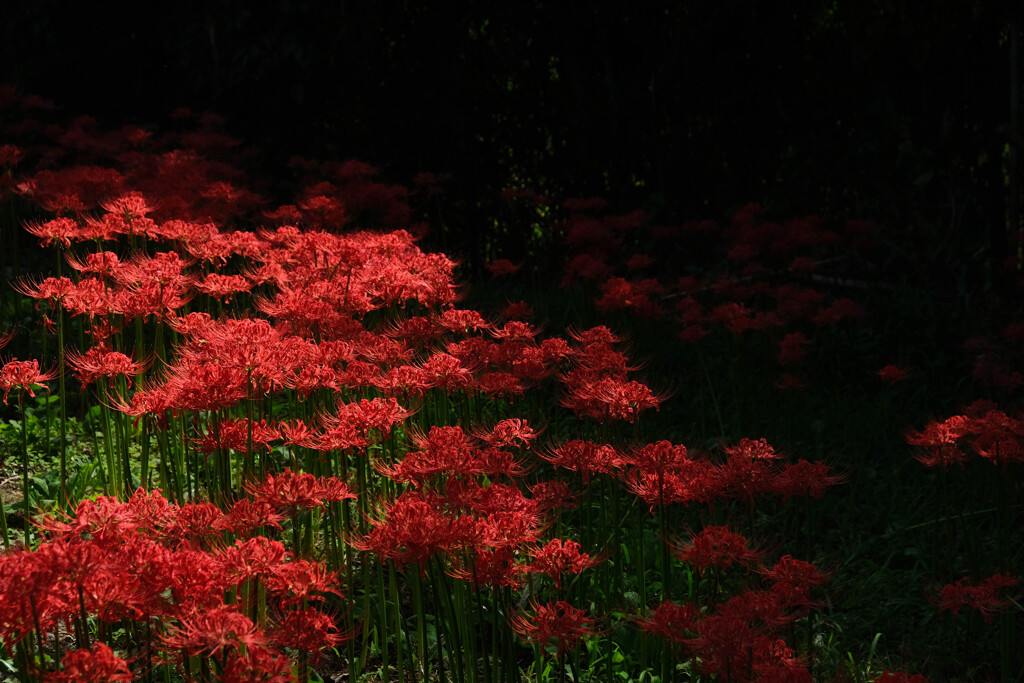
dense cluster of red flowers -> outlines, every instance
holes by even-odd
[[[640,427],[670,396],[640,379],[621,338],[604,325],[551,334],[533,322],[529,305],[516,300],[496,316],[457,307],[456,260],[420,249],[409,188],[380,183],[378,170],[359,162],[291,161],[297,189],[290,203],[274,205],[252,191],[232,156],[237,144],[207,115],[191,131],[159,137],[131,127],[101,135],[87,119],[61,130],[28,128],[53,139],[50,157],[38,148],[0,147],[4,193],[36,207],[25,227],[71,274],[18,280],[17,290],[33,300],[47,323],[73,321],[82,334],[62,356],[82,392],[94,385],[103,411],[105,446],[116,441],[131,476],[136,440],[165,488],[84,499],[69,513],[36,517],[37,544],[0,555],[0,639],[7,648],[41,649],[34,676],[53,681],[127,681],[173,662],[189,677],[227,681],[291,681],[293,664],[356,636],[341,626],[342,598],[376,569],[403,570],[410,582],[434,569],[433,587],[464,581],[497,629],[499,613],[521,638],[561,658],[587,638],[602,634],[604,616],[565,600],[572,585],[600,570],[613,554],[565,522],[564,513],[586,500],[580,519],[594,514],[596,496],[625,496],[643,516],[753,507],[762,499],[818,498],[847,477],[822,462],[790,461],[763,439],[742,438],[706,453],[666,440],[643,442]],[[658,259],[640,252],[612,259],[650,219],[644,212],[603,217],[603,200],[569,200],[564,242],[573,252],[562,283],[592,285],[596,309],[672,320],[681,339],[692,343],[721,328],[736,337],[775,330],[771,351],[788,371],[780,385],[801,386],[797,371],[814,344],[813,332],[865,314],[859,304],[812,287],[816,248],[870,238],[870,225],[827,230],[814,217],[780,223],[765,222],[757,205],[741,208],[726,226],[703,223],[651,229],[655,243],[719,232],[728,240],[729,275],[701,283],[689,275],[665,284]],[[664,536],[664,557],[715,588],[689,601],[638,606],[631,624],[662,640],[704,674],[725,680],[809,681],[807,662],[784,639],[792,625],[818,607],[827,574],[808,562],[775,554],[724,524],[704,526],[684,541]],[[932,425],[909,437],[927,464],[962,463],[970,453],[1003,465],[1020,459],[1021,421],[993,407]],[[2,398],[33,396],[59,375],[33,359],[0,365]],[[1010,580],[944,587],[939,606],[995,612]],[[61,633],[75,636],[75,650],[46,660],[42,643],[60,642]],[[487,265],[494,277],[513,277],[522,265],[497,257]],[[110,637],[117,629],[148,634],[145,646]],[[416,183],[428,195],[440,191],[436,178],[423,174]],[[891,365],[878,374],[886,382],[902,381],[907,373]],[[57,149],[83,162],[54,170]],[[548,201],[538,195],[510,190],[509,200]],[[567,426],[554,435],[544,429],[553,413]],[[391,635],[375,633],[383,649]]]
[[[956,415],[941,421],[930,422],[921,432],[911,431],[907,433],[907,442],[919,449],[916,459],[929,466],[964,465],[972,455],[1002,467],[1024,461],[1024,418],[1008,414],[989,401],[980,401],[970,405],[963,415]]]

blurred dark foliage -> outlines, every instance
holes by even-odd
[[[39,0],[9,4],[0,29],[1,78],[27,94],[43,95],[71,113],[88,113],[111,125],[126,123],[165,125],[174,107],[211,110],[226,116],[232,133],[261,148],[269,167],[283,168],[289,155],[359,159],[380,166],[392,181],[407,182],[420,170],[447,175],[445,248],[478,264],[483,256],[529,257],[529,226],[504,227],[498,196],[503,188],[529,187],[552,198],[601,195],[619,212],[645,207],[659,221],[714,218],[747,201],[758,200],[777,215],[869,219],[898,237],[889,268],[938,281],[953,263],[972,279],[999,288],[990,271],[1017,252],[1007,215],[1009,129],[1011,122],[1010,32],[1019,24],[1021,4],[1007,0],[911,2],[907,0],[813,0],[802,3],[703,2],[591,3],[585,6],[537,0],[514,3],[466,2],[275,0],[257,4],[225,0],[169,3],[77,3]]]

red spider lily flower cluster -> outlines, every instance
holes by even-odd
[[[36,389],[41,387],[48,392],[48,387],[45,383],[58,377],[56,370],[40,371],[38,360],[30,360],[24,361],[12,360],[0,367],[0,389],[4,391],[3,402],[8,403],[9,395],[12,390],[23,392],[34,398]]]
[[[695,658],[702,672],[709,675],[726,675],[731,680],[781,680],[808,681],[812,680],[804,662],[778,636],[792,623],[819,604],[809,596],[812,590],[829,578],[812,564],[785,556],[770,568],[750,561],[748,567],[759,573],[770,587],[738,593],[722,603],[703,607],[693,603],[662,602],[647,615],[634,619],[640,629],[664,640],[677,650]],[[747,555],[744,542],[740,555]]]
[[[479,539],[474,518],[467,515],[450,516],[440,509],[435,498],[429,498],[416,491],[405,492],[380,512],[374,528],[364,539],[351,543],[355,548],[372,552],[383,558],[393,560],[400,566],[413,562],[417,562],[423,572],[427,562],[438,553],[445,552],[450,553],[462,548],[470,547]]]
[[[746,537],[731,531],[725,526],[708,526],[694,536],[689,544],[673,548],[674,554],[680,559],[703,571],[709,568],[727,569],[735,563],[748,568],[763,555],[760,551],[748,548]]]
[[[643,499],[652,509],[674,503],[710,503],[719,498],[737,498],[751,503],[756,497],[768,494],[781,494],[786,501],[793,496],[807,495],[818,498],[829,488],[847,480],[845,475],[832,472],[824,462],[810,463],[802,459],[796,463],[783,463],[781,458],[765,440],[742,439],[737,445],[723,449],[728,456],[724,463],[717,464],[706,458],[692,457],[684,445],[663,441],[636,448],[630,453],[622,456],[620,461],[625,467],[619,475],[629,490]]]
[[[201,130],[176,137],[186,147],[152,155],[140,153],[141,131],[117,132],[107,144],[131,150],[123,172],[90,165],[20,177],[16,191],[58,216],[25,226],[45,246],[57,246],[76,276],[21,281],[21,292],[75,318],[92,342],[86,351],[66,356],[82,386],[106,380],[123,388],[120,396],[105,391],[105,403],[128,415],[156,417],[163,466],[179,464],[163,449],[172,439],[186,459],[185,488],[212,472],[227,481],[215,502],[175,503],[141,489],[124,502],[105,497],[82,502],[73,513],[41,520],[39,549],[0,556],[0,640],[17,645],[37,629],[40,641],[69,625],[145,623],[157,636],[132,667],[144,671],[157,662],[202,657],[221,681],[290,681],[286,650],[313,654],[348,640],[332,613],[341,574],[318,562],[293,556],[280,541],[253,533],[279,530],[287,514],[298,531],[302,512],[353,499],[362,517],[341,530],[330,506],[328,552],[355,550],[424,572],[429,563],[480,592],[499,587],[548,590],[543,574],[560,594],[565,583],[608,557],[547,533],[576,496],[567,473],[636,495],[654,509],[733,498],[751,504],[762,495],[817,497],[844,478],[822,463],[787,463],[767,442],[744,439],[714,458],[668,441],[626,445],[580,439],[542,443],[540,424],[501,412],[536,388],[562,390],[561,405],[610,434],[661,405],[668,395],[637,380],[620,338],[602,326],[551,337],[533,323],[530,305],[516,300],[494,319],[456,307],[455,261],[418,248],[406,189],[377,182],[378,170],[358,162],[326,163],[296,158],[291,167],[300,184],[293,203],[272,207],[244,188],[245,175],[202,154],[235,147],[210,118]],[[566,243],[577,251],[565,281],[594,280],[598,310],[628,309],[650,318],[676,315],[684,336],[695,341],[719,326],[735,336],[775,332],[784,322],[823,327],[863,313],[855,303],[792,284],[771,285],[755,255],[763,252],[789,278],[821,270],[809,251],[841,239],[814,219],[767,224],[756,207],[743,208],[723,231],[711,223],[652,232],[725,236],[735,272],[704,284],[689,276],[665,285],[659,271],[667,261],[625,247],[650,227],[646,213],[603,216],[603,199],[567,201]],[[764,585],[709,606],[665,602],[637,624],[689,654],[703,673],[738,680],[806,680],[806,670],[778,632],[819,604],[813,592],[827,578],[812,565],[786,556],[769,568],[761,564],[766,554],[724,526],[704,528],[674,555],[701,570],[741,565]],[[508,621],[516,633],[561,657],[599,629],[584,610],[561,601],[537,603]],[[43,679],[121,680],[129,669],[103,642],[65,657],[62,672],[43,672]],[[0,387],[30,392],[54,377],[35,366],[7,364],[0,372]],[[151,324],[173,333],[159,373],[140,383]],[[1015,427],[992,416],[989,439],[971,438],[980,453],[999,451]],[[779,363],[798,365],[812,342],[801,332],[780,341]],[[347,482],[367,480],[375,472],[393,481],[381,483],[387,495],[356,497]],[[232,491],[233,453],[245,455],[242,491]],[[275,227],[254,231],[228,228],[255,217]],[[489,264],[493,275],[513,274],[519,266],[500,259]],[[67,138],[88,153],[90,136],[78,127]],[[134,358],[127,352],[131,323],[140,331]],[[255,478],[255,453],[271,475]],[[0,151],[5,167],[23,155]],[[321,476],[296,470],[304,460]],[[551,465],[561,478],[542,478]]]
[[[48,673],[44,680],[54,683],[99,683],[132,681],[134,677],[129,668],[128,662],[115,654],[107,644],[101,641],[96,643],[90,648],[79,649],[65,654],[61,662],[61,671]]]
[[[420,450],[407,453],[402,461],[390,467],[380,462],[375,465],[381,474],[399,482],[411,482],[421,485],[426,481],[444,475],[455,475],[469,477],[484,475],[491,476],[504,475],[510,477],[521,477],[526,471],[513,454],[493,445],[480,446],[459,427],[436,427],[431,427],[428,436],[414,436],[414,441]],[[510,444],[521,438],[507,435],[496,437],[492,434],[484,435],[492,442],[504,441]],[[521,420],[517,431],[530,430]]]
[[[152,657],[186,655],[214,657],[228,670],[259,669],[284,677],[291,665],[274,647],[302,647],[314,650],[335,645],[345,638],[320,609],[309,606],[338,591],[336,576],[319,563],[291,558],[280,543],[262,537],[244,538],[254,523],[248,500],[226,514],[210,504],[196,503],[177,506],[156,493],[138,491],[125,503],[105,497],[83,502],[64,519],[44,518],[39,526],[48,538],[35,550],[10,553],[0,559],[0,639],[15,645],[39,628],[42,634],[90,614],[108,624],[126,620],[143,623],[158,618],[165,626]],[[124,662],[100,641],[91,649],[69,653],[54,680],[122,680]],[[238,591],[245,581],[265,585],[269,603],[281,610],[281,617],[266,632],[241,611],[244,605],[224,603],[227,592]],[[257,523],[272,527],[279,518],[265,507]],[[225,534],[244,536],[228,546]]]
[[[541,450],[537,452],[540,457],[557,466],[579,474],[585,486],[594,474],[613,474],[621,468],[624,462],[623,458],[615,448],[609,444],[598,444],[584,440],[578,439],[565,442],[548,450]]]
[[[906,434],[908,444],[918,447],[921,451],[914,456],[926,466],[947,466],[955,464],[962,465],[967,462],[972,454],[997,465],[1003,466],[1024,460],[1024,419],[1011,416],[999,409],[982,405],[980,410],[929,423],[921,432],[911,431]]]
[[[939,591],[935,603],[941,611],[950,610],[956,616],[963,607],[976,611],[982,615],[986,622],[991,623],[994,615],[1011,605],[1013,601],[1005,595],[1007,590],[1016,587],[1019,582],[1017,578],[1008,574],[995,574],[971,586],[970,578],[962,578],[951,584],[943,586]]]
[[[586,553],[581,553],[580,543],[570,540],[553,539],[546,545],[531,552],[533,562],[526,568],[531,572],[544,574],[553,579],[556,588],[560,589],[562,585],[562,577],[566,574],[577,574],[602,562],[605,558],[601,556],[593,557]]]
[[[563,380],[567,393],[561,402],[578,414],[604,422],[619,420],[634,422],[641,413],[652,408],[656,409],[667,397],[658,394],[642,383],[628,378],[628,374],[632,370],[625,355],[615,350],[613,344],[619,340],[609,334],[606,327],[574,334],[577,345],[572,351],[572,359],[575,367],[565,374]]]
[[[884,382],[891,385],[896,384],[909,378],[911,374],[909,370],[891,364],[883,367],[877,372],[878,377]]]
[[[585,611],[564,601],[557,601],[533,606],[533,617],[523,613],[513,615],[508,619],[512,629],[527,640],[538,644],[543,647],[553,640],[556,647],[556,656],[560,658],[570,649],[575,647],[581,639],[596,633],[593,619],[587,616]]]
[[[71,351],[66,354],[66,359],[75,376],[83,386],[92,384],[103,378],[107,379],[110,387],[113,387],[115,378],[124,375],[130,387],[131,378],[144,372],[146,364],[133,361],[130,357],[122,353],[103,346],[96,346],[83,353],[79,353]]]
[[[357,496],[349,490],[347,484],[333,477],[315,477],[309,473],[285,471],[278,475],[271,474],[260,484],[247,486],[247,490],[252,496],[255,503],[265,503],[272,508],[281,511],[287,511],[293,514],[299,509],[322,508],[325,503],[355,499]]]

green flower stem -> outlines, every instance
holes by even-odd
[[[107,401],[101,400],[102,430],[105,457],[110,486],[108,494],[116,498],[121,498],[122,488],[120,482],[120,469],[115,465],[112,438],[113,440],[110,416],[110,410],[107,405]]]
[[[2,538],[5,552],[10,550],[10,546],[9,533],[7,524],[6,513],[4,508],[2,495],[0,495],[0,535]]]
[[[422,578],[418,567],[414,567],[408,574],[413,592],[413,600],[416,617],[416,625],[418,668],[420,680],[426,682],[430,675],[430,666],[427,657],[426,616],[424,606],[422,586]]]
[[[27,436],[26,411],[24,397],[24,390],[19,395],[19,404],[21,420],[22,456],[23,494],[24,526],[24,545],[26,549],[30,549],[29,538],[31,512],[29,477],[29,460]]]
[[[59,381],[59,413],[61,429],[60,448],[60,505],[70,507],[67,492],[67,453],[66,384],[65,376],[66,364],[64,337],[64,311],[61,306],[54,306],[57,318]],[[58,258],[58,278],[61,274],[61,269],[62,258]]]
[[[395,633],[396,651],[397,680],[405,682],[404,661],[404,650],[403,646],[404,632],[401,615],[400,602],[395,565],[393,561],[389,561],[388,565],[389,597],[389,603],[393,609],[393,629],[384,633]]]

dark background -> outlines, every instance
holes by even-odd
[[[988,282],[1016,251],[1017,220],[1013,148],[1011,44],[1020,4],[1012,1],[817,0],[799,3],[703,2],[566,3],[531,0],[516,3],[282,0],[259,4],[223,1],[165,3],[162,10],[134,4],[40,0],[8,4],[0,32],[1,80],[51,100],[70,114],[93,114],[107,127],[127,123],[164,126],[177,106],[225,115],[231,133],[261,148],[267,168],[282,168],[290,155],[363,160],[380,167],[390,181],[408,184],[419,170],[447,174],[449,247],[479,256],[480,241],[471,232],[491,230],[501,216],[497,195],[505,187],[530,187],[553,198],[602,195],[616,212],[645,208],[661,222],[716,218],[749,201],[761,201],[773,215],[870,219],[934,271],[951,262],[971,262],[975,280]],[[525,237],[506,228],[493,255],[523,256]]]

